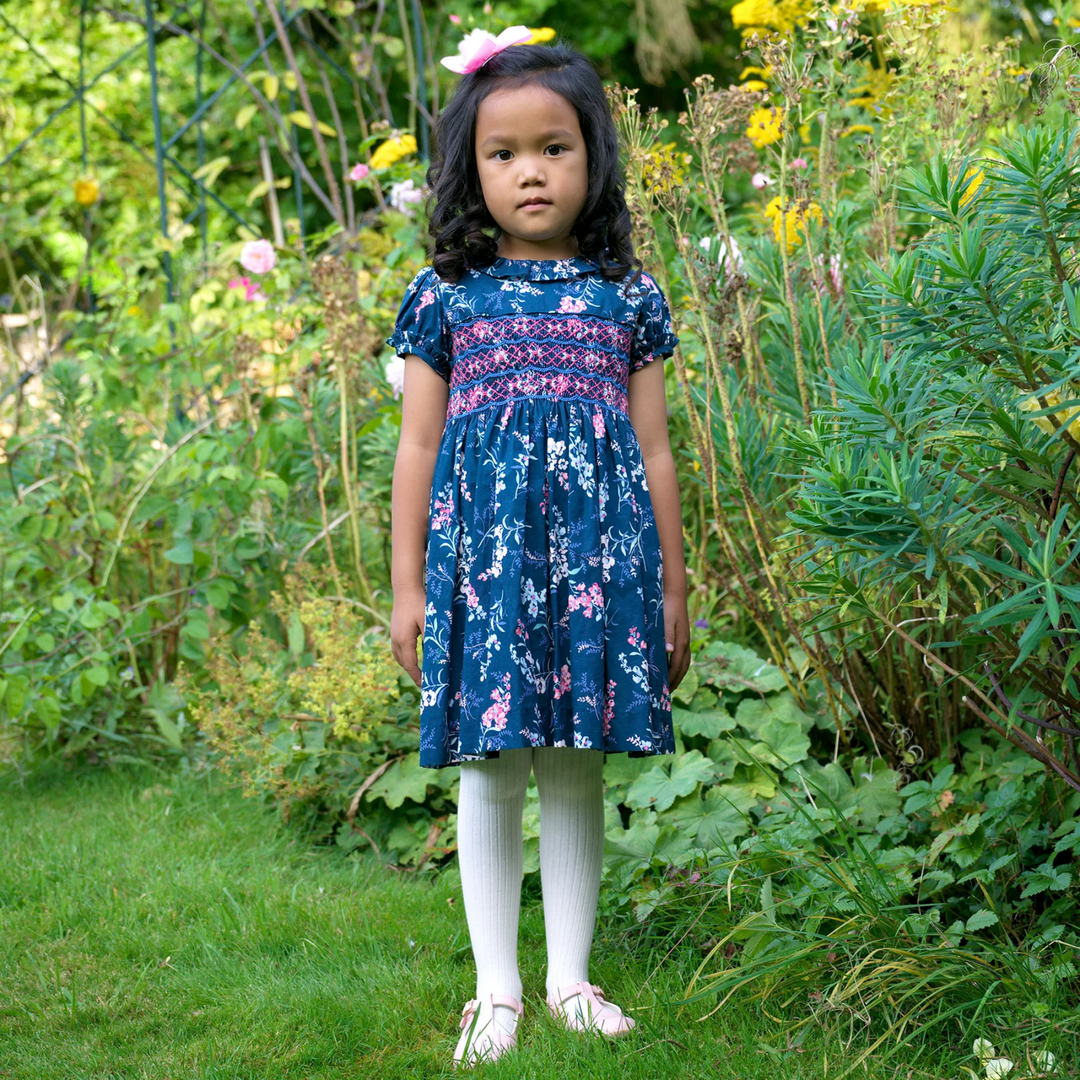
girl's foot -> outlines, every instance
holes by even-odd
[[[546,997],[549,1011],[569,1029],[590,1032],[614,1037],[628,1033],[635,1027],[636,1021],[624,1014],[621,1008],[605,1000],[603,992],[598,986],[584,981],[558,988],[556,995]]]
[[[492,1061],[517,1044],[517,1024],[524,1011],[520,1000],[509,995],[489,994],[482,998],[472,999],[464,1005],[460,1025],[462,1031],[454,1056],[454,1069],[461,1067],[470,1067],[479,1061]]]

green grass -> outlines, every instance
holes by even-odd
[[[252,800],[245,800],[214,776],[163,776],[140,770],[74,772],[58,766],[35,774],[22,785],[9,777],[0,788],[0,1077],[27,1080],[133,1078],[237,1080],[448,1077],[461,1006],[472,995],[474,974],[456,868],[422,881],[378,867],[371,856],[345,858],[335,849],[313,849]],[[800,1051],[788,1051],[775,1024],[736,1002],[706,1022],[695,1021],[708,1007],[678,1010],[674,1003],[701,956],[689,945],[676,947],[657,971],[657,960],[671,949],[675,939],[649,942],[646,927],[599,924],[594,942],[592,978],[639,1020],[636,1033],[615,1043],[558,1030],[543,1009],[544,961],[543,913],[538,887],[530,881],[523,896],[520,948],[526,1007],[518,1051],[472,1075],[533,1080],[730,1077],[807,1080],[837,1075],[844,1063],[837,1044],[814,1035]],[[887,1069],[859,1071],[860,1076],[936,1077],[893,1060]]]

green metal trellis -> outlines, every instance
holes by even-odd
[[[241,81],[250,87],[245,74],[279,39],[279,30],[271,29],[239,64],[231,64],[204,40],[207,0],[176,0],[165,20],[156,15],[154,0],[144,0],[143,20],[127,14],[124,18],[141,23],[145,32],[142,40],[98,72],[87,78],[86,35],[90,0],[79,0],[79,59],[77,84],[60,72],[0,6],[0,24],[22,41],[37,62],[72,93],[0,161],[0,167],[8,164],[75,104],[79,111],[80,159],[84,175],[90,171],[90,147],[87,131],[87,108],[129,148],[156,170],[159,228],[164,241],[169,242],[167,185],[178,184],[197,204],[184,220],[185,226],[198,219],[202,262],[207,263],[208,209],[211,202],[240,226],[255,231],[242,214],[225,203],[201,178],[200,170],[206,163],[206,137],[203,120],[228,89]],[[88,92],[106,76],[134,57],[146,47],[154,144],[152,156],[88,98]],[[195,45],[195,108],[191,115],[167,136],[161,109],[157,49],[159,35],[164,32],[183,35]],[[306,42],[318,56],[361,95],[366,96],[364,82],[334,59],[299,23],[307,10],[301,6],[289,12],[285,0],[280,0],[281,30]],[[305,234],[305,180],[314,183],[301,156],[295,123],[288,132],[293,179],[292,184],[302,242]],[[419,101],[426,104],[425,55],[419,3],[412,0],[413,42],[415,46]],[[89,310],[95,310],[92,252],[92,215],[89,208],[83,208],[83,231],[87,244],[86,300]],[[208,57],[229,71],[221,85],[208,96],[204,95],[205,61]],[[195,127],[196,163],[192,172],[179,159],[180,141]],[[418,122],[420,157],[426,161],[429,154],[428,111],[421,107]],[[169,301],[173,299],[175,287],[172,256],[167,244],[162,254]],[[198,30],[194,34],[177,24],[184,17]],[[295,92],[289,89],[289,110],[296,110]]]

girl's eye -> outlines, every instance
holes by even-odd
[[[509,154],[512,152],[504,149],[495,152],[495,158],[500,161],[505,161],[505,159],[499,156],[504,153]],[[544,149],[549,150],[553,148],[560,150],[560,151],[566,148],[560,144],[551,144]]]

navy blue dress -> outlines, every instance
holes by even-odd
[[[389,343],[399,356],[417,354],[449,383],[447,418],[432,481],[425,569],[426,604],[422,646],[420,766],[433,768],[497,755],[503,749],[539,746],[573,746],[638,756],[674,753],[664,629],[662,555],[640,446],[627,412],[628,375],[657,358],[670,355],[677,344],[666,299],[653,277],[643,273],[635,286],[603,279],[595,262],[578,257],[560,260],[497,259],[490,267],[468,270],[457,284],[442,281],[430,266],[418,272],[407,288]]]

